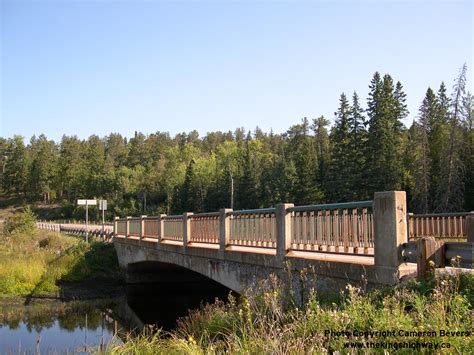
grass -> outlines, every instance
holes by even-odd
[[[450,348],[426,351],[432,353],[448,352],[469,353],[474,347],[473,337],[469,333],[472,329],[471,313],[473,306],[474,275],[457,273],[453,276],[439,276],[423,283],[414,280],[383,290],[367,290],[363,287],[355,287],[348,285],[335,302],[324,300],[313,290],[309,290],[309,296],[304,305],[298,307],[285,296],[282,283],[275,277],[262,281],[256,291],[248,292],[237,301],[231,295],[227,303],[219,302],[203,306],[179,321],[176,329],[170,333],[148,331],[138,336],[131,335],[125,345],[110,345],[107,351],[111,354],[148,354],[171,353],[202,354],[227,353],[250,354],[289,354],[335,352],[347,353],[352,351],[344,347],[348,341],[392,344],[424,342],[449,344]],[[459,331],[458,335],[442,336],[441,330]],[[396,353],[413,354],[414,349],[396,349]],[[393,335],[369,333],[376,331],[395,331]],[[384,349],[370,349],[376,353],[384,353]],[[405,331],[417,333],[404,334]]]
[[[0,231],[0,293],[0,297],[23,297],[46,296],[57,296],[60,291],[62,282],[76,282],[98,277],[117,278],[119,274],[118,264],[113,245],[107,245],[97,241],[87,244],[81,239],[53,232],[40,231],[33,228],[14,228],[13,231]],[[16,215],[15,222],[16,227],[20,218]],[[3,225],[8,226],[9,220]]]

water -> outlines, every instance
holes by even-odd
[[[47,300],[34,300],[30,305],[23,305],[18,301],[1,301],[0,310],[0,354],[35,353],[47,354],[68,353],[86,353],[103,345],[112,342],[121,343],[120,334],[124,327],[110,315],[111,311],[115,306],[116,301],[97,301],[63,302]]]
[[[147,324],[154,325],[165,330],[172,330],[176,325],[177,318],[187,315],[189,310],[197,308],[203,303],[214,301],[216,297],[226,300],[229,290],[215,283],[202,281],[197,282],[140,284],[126,287],[124,294],[113,299],[63,302],[56,300],[34,300],[26,306],[24,299],[12,300],[0,300],[0,354],[14,354],[21,353],[32,354],[40,352],[42,354],[88,353],[112,342],[122,343],[130,332],[139,332]]]

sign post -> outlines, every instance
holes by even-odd
[[[105,226],[104,228],[105,222],[105,210],[107,210],[107,200],[99,200],[99,210],[103,211],[102,212],[102,238],[104,238],[105,233]]]
[[[77,201],[77,205],[85,205],[86,207],[86,243],[88,243],[88,206],[91,205],[96,205],[97,203],[98,202],[94,199],[90,200],[84,199],[80,199],[78,200]]]

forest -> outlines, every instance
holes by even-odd
[[[101,138],[94,134],[87,139],[64,135],[58,143],[44,135],[34,136],[27,143],[20,134],[10,138],[0,138],[1,184],[4,196],[20,198],[28,204],[48,204],[61,206],[59,218],[70,218],[77,215],[76,200],[80,198],[103,198],[109,201],[109,217],[129,215],[216,211],[220,208],[244,209],[269,207],[281,202],[291,202],[297,205],[328,203],[372,199],[375,191],[407,190],[409,211],[414,213],[474,211],[474,137],[473,132],[474,96],[466,90],[466,64],[450,86],[442,82],[438,88],[428,88],[410,127],[402,123],[409,115],[403,85],[388,74],[375,73],[371,79],[365,107],[357,93],[340,95],[338,107],[332,122],[323,116],[311,119],[305,117],[282,134],[261,131],[258,127],[251,131],[240,128],[226,132],[210,132],[201,138],[196,130],[174,135],[160,131],[147,135],[137,132],[129,139],[116,132]]]

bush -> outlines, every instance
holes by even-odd
[[[4,226],[4,233],[9,235],[19,233],[30,233],[34,231],[36,227],[36,222],[37,222],[35,214],[32,211],[30,207],[26,207],[22,213],[14,216],[7,219]]]

